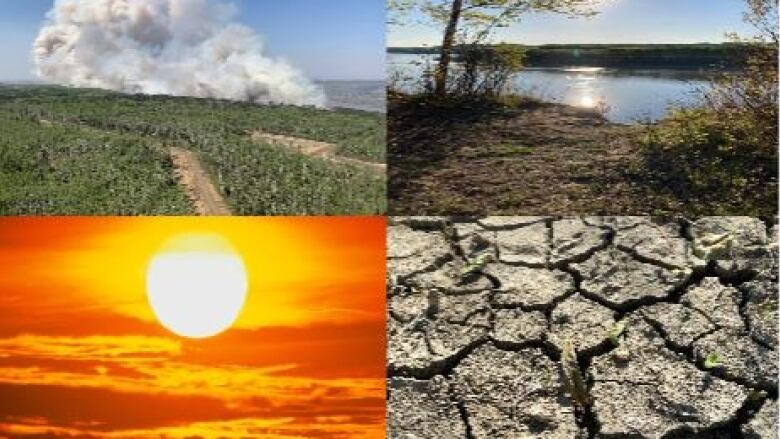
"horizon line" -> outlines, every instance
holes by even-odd
[[[511,44],[531,47],[554,46],[598,46],[621,45],[646,46],[661,45],[728,45],[755,44],[761,42],[747,41],[732,41],[710,42],[703,41],[701,42],[668,42],[646,43],[619,42],[597,43],[548,43],[532,44],[508,42],[499,42],[483,43],[483,45],[488,45]],[[416,48],[421,47],[432,48],[441,47],[440,43],[435,44],[403,45],[386,46],[386,49],[407,48]]]

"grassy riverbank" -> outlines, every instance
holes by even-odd
[[[748,185],[736,188],[727,179],[702,191],[685,180],[683,175],[670,174],[649,155],[647,139],[648,126],[613,124],[596,111],[519,97],[474,100],[455,97],[437,98],[427,95],[416,96],[394,93],[390,95],[388,112],[389,210],[392,215],[464,215],[487,214],[559,215],[588,214],[621,215],[702,215],[747,214],[772,215],[775,210],[776,184]]]

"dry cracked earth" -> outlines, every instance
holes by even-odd
[[[778,356],[777,225],[746,217],[709,217],[691,221],[683,219],[661,220],[639,217],[587,217],[581,218],[503,217],[472,218],[392,217],[388,235],[388,437],[401,439],[454,438],[777,438]]]

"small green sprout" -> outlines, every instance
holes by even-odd
[[[714,352],[707,355],[704,360],[704,369],[713,369],[721,366],[722,365],[720,353]]]
[[[625,319],[621,319],[608,331],[607,336],[608,338],[614,346],[619,346],[621,337],[625,331],[627,325],[627,321]]]
[[[727,233],[722,234],[704,236],[699,239],[700,243],[700,246],[694,246],[694,254],[703,259],[716,259],[724,256],[730,251],[733,243],[733,237]]]
[[[564,340],[561,349],[561,354],[560,363],[563,376],[563,380],[564,386],[571,397],[573,404],[581,409],[588,407],[591,403],[591,401],[585,380],[579,368],[575,345],[569,340]]]
[[[759,309],[762,317],[769,319],[770,318],[776,317],[778,309],[778,303],[775,301],[770,301],[759,305]]]
[[[460,274],[462,279],[481,271],[487,264],[495,260],[494,255],[488,252],[479,253],[475,258],[468,262],[466,266],[462,269]]]

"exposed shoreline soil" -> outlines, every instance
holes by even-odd
[[[651,214],[667,208],[684,212],[684,202],[654,194],[634,170],[641,157],[636,139],[640,127],[611,123],[595,110],[529,100],[509,105],[490,103],[430,103],[423,99],[395,97],[390,99],[388,115],[389,208],[392,215],[489,214]]]

